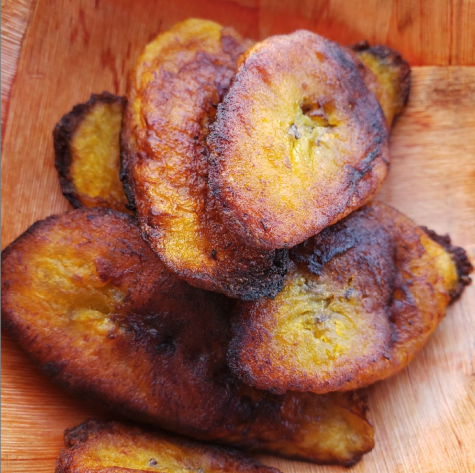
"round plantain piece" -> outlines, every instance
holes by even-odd
[[[229,91],[220,105],[208,139],[210,150],[210,187],[219,204],[223,220],[248,243],[264,249],[290,248],[339,220],[371,199],[383,182],[389,166],[388,131],[384,116],[375,96],[366,87],[351,52],[330,41],[308,31],[298,31],[289,35],[271,37],[249,49],[241,60]]]
[[[208,151],[205,141],[210,124],[214,119],[217,105],[221,100],[235,71],[238,57],[251,45],[233,30],[209,21],[192,19],[176,25],[169,31],[159,36],[146,47],[129,79],[126,108],[122,136],[122,152],[123,180],[130,202],[135,206],[141,232],[169,269],[194,286],[223,293],[230,297],[252,300],[262,297],[274,297],[281,289],[289,257],[285,251],[262,251],[245,245],[222,223],[214,201],[208,190]]]
[[[64,440],[66,448],[61,451],[56,462],[55,473],[74,473],[143,472],[147,471],[168,473],[177,472],[226,473],[242,472],[249,473],[281,473],[277,469],[263,465],[257,461],[247,457],[238,451],[206,444],[175,436],[165,432],[156,431],[118,422],[94,421],[90,420],[65,431]]]
[[[104,91],[101,95],[93,94],[88,102],[74,106],[71,112],[63,116],[56,126],[53,134],[55,154],[55,165],[59,175],[60,184],[63,194],[75,208],[84,207],[105,207],[120,211],[127,212],[127,207],[128,202],[120,178],[120,134],[125,98],[114,95]]]
[[[389,128],[392,124],[396,116],[402,112],[408,101],[410,88],[410,66],[401,56],[398,52],[382,45],[378,45],[371,47],[365,40],[351,47],[362,64],[363,68],[359,67],[367,88],[375,94],[386,118]]]
[[[356,393],[318,395],[305,393],[273,394],[246,386],[230,373],[226,360],[231,333],[229,318],[233,301],[220,294],[207,292],[190,286],[170,272],[141,237],[133,217],[103,208],[82,208],[38,222],[2,252],[2,324],[51,378],[81,397],[95,401],[117,413],[191,437],[323,463],[353,464],[373,448],[373,430],[366,417],[367,400]]]
[[[382,204],[372,204],[356,211],[343,220],[293,249],[291,253],[293,264],[286,278],[283,291],[272,301],[261,300],[251,303],[242,303],[234,323],[234,338],[230,345],[229,359],[232,372],[245,382],[261,389],[271,389],[277,392],[292,390],[320,393],[361,388],[393,375],[408,365],[422,348],[445,314],[446,306],[460,294],[472,268],[463,249],[454,247],[447,241],[423,230],[394,209]]]

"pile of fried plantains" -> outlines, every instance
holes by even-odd
[[[389,162],[389,129],[409,98],[410,68],[396,51],[362,42],[349,49],[305,30],[256,42],[241,37],[236,31],[210,21],[191,19],[176,25],[146,46],[129,78],[126,98],[104,92],[77,106],[60,120],[54,131],[55,162],[63,192],[76,210],[37,222],[2,252],[2,323],[47,375],[73,393],[154,428],[92,420],[64,432],[66,448],[57,459],[57,472],[126,471],[277,472],[226,447],[206,445],[203,441],[325,464],[353,465],[374,447],[373,428],[367,419],[368,403],[362,388],[397,373],[411,362],[444,316],[447,305],[460,296],[473,268],[464,250],[452,245],[449,239],[417,225],[386,204],[371,202],[387,175]]]

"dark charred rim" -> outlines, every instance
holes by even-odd
[[[451,303],[458,299],[462,293],[465,287],[471,284],[472,280],[469,275],[474,269],[474,268],[468,257],[467,253],[463,248],[455,246],[451,243],[451,239],[448,234],[440,235],[424,226],[419,227],[434,241],[442,246],[450,255],[457,268],[458,281],[456,288],[450,291]]]
[[[247,363],[243,364],[241,355],[242,351],[246,351],[247,346],[255,347],[255,343],[249,343],[249,333],[252,332],[252,326],[242,327],[247,322],[235,317],[232,322],[233,336],[229,344],[227,355],[227,361],[229,369],[233,375],[246,385],[278,395],[284,395],[289,391],[304,393],[312,393],[318,396],[322,396],[330,394],[335,391],[348,393],[360,389],[364,389],[378,381],[382,380],[387,378],[381,378],[356,385],[349,388],[344,386],[349,383],[353,382],[356,377],[352,373],[349,381],[347,376],[341,374],[330,382],[323,383],[314,377],[310,376],[304,379],[299,379],[298,375],[286,378],[284,373],[285,382],[275,381],[279,376],[279,371],[272,370],[270,375],[264,370],[254,370],[251,364]],[[371,361],[365,361],[363,368],[371,367]]]
[[[7,308],[5,303],[8,296],[8,292],[3,285],[7,283],[3,276],[4,261],[16,250],[18,246],[23,244],[23,240],[34,236],[37,232],[41,232],[48,229],[64,219],[77,218],[84,216],[87,218],[95,218],[108,215],[119,219],[131,225],[137,226],[136,221],[132,216],[112,209],[101,207],[90,208],[86,207],[82,207],[60,214],[52,215],[42,220],[38,220],[12,242],[1,252],[2,272],[2,306],[1,310],[2,328],[5,328],[13,340],[20,344],[27,354],[40,369],[57,384],[63,387],[68,387],[68,381],[63,377],[57,377],[56,375],[42,359],[37,357],[36,353],[31,353],[25,346],[22,339],[24,332],[13,308]],[[93,392],[89,397],[79,389],[69,389],[81,397],[96,401],[103,405],[104,403],[100,401],[101,397],[97,396]]]
[[[46,363],[34,353],[26,349],[28,355],[40,368],[44,372],[58,385],[83,399],[91,401],[103,408],[107,410],[111,410],[111,403],[115,404],[115,411],[117,415],[122,415],[143,422],[151,422],[145,413],[123,406],[118,406],[113,394],[109,392],[105,395],[101,390],[94,389],[94,386],[83,382],[70,384],[68,378],[55,371],[54,367],[48,366],[52,363]],[[2,254],[2,258],[12,251],[21,239],[35,232],[38,227],[48,226],[53,224],[62,218],[69,218],[72,216],[79,216],[90,215],[94,218],[103,215],[109,215],[135,226],[136,222],[134,218],[129,215],[111,209],[103,208],[81,208],[59,215],[54,215],[39,221],[34,224],[11,244],[7,248]],[[18,324],[13,311],[6,311],[8,319],[11,324],[11,335],[25,350],[24,339],[22,341],[22,332],[15,329]],[[359,461],[362,455],[372,449],[370,448],[365,451],[356,453],[352,459],[338,463],[349,466]],[[176,429],[184,434],[187,428],[180,426]],[[364,411],[361,415],[362,420],[369,424],[368,420],[364,416]],[[203,438],[206,432],[197,432],[197,435],[201,433]],[[354,411],[357,416],[359,411]],[[193,432],[189,428],[188,433]]]
[[[282,291],[290,260],[288,250],[284,249],[270,250],[274,255],[271,269],[268,272],[268,276],[257,275],[253,275],[252,270],[247,273],[231,274],[224,278],[219,275],[199,273],[187,268],[184,269],[179,267],[165,257],[162,253],[154,244],[154,239],[160,239],[161,235],[152,235],[154,229],[150,230],[146,222],[139,219],[139,228],[142,239],[147,242],[169,271],[190,285],[199,289],[223,294],[230,298],[245,301],[256,301],[262,298],[273,299]],[[237,279],[241,279],[241,281],[235,282]]]
[[[98,103],[112,104],[113,103],[120,103],[124,109],[126,102],[126,98],[104,91],[102,94],[92,94],[89,100],[84,103],[75,105],[71,111],[63,116],[59,122],[57,123],[53,132],[53,140],[55,155],[55,167],[58,173],[62,193],[74,208],[78,208],[83,207],[79,193],[71,178],[70,170],[73,159],[70,144],[77,129],[92,108]]]
[[[364,158],[362,158],[355,170],[359,175],[359,179],[354,184],[354,189],[345,203],[341,202],[342,211],[336,213],[333,219],[322,228],[313,228],[298,237],[292,232],[292,236],[286,235],[290,241],[284,243],[276,230],[275,236],[265,236],[258,226],[252,221],[257,219],[254,215],[250,215],[235,201],[240,201],[240,197],[236,197],[238,191],[227,189],[222,174],[223,164],[226,160],[224,156],[230,143],[235,143],[234,131],[224,130],[221,124],[229,121],[238,108],[238,101],[235,96],[242,87],[246,73],[255,59],[254,54],[259,55],[264,43],[268,44],[299,35],[305,35],[309,38],[317,37],[336,50],[340,60],[345,62],[353,71],[356,80],[360,81],[363,88],[371,95],[364,83],[358,68],[348,50],[337,43],[305,29],[300,29],[288,34],[278,35],[267,38],[251,47],[240,59],[236,72],[231,82],[230,87],[222,102],[218,105],[216,119],[210,128],[210,133],[206,140],[210,151],[209,162],[209,187],[219,206],[219,211],[225,224],[233,231],[237,233],[242,240],[251,246],[265,250],[280,249],[290,249],[335,223],[352,212],[370,201],[381,186],[384,180],[375,185],[372,192],[368,189],[361,189],[367,181],[371,179],[374,168],[373,161],[384,163],[389,169],[389,130],[382,110],[378,102],[374,99],[379,110],[379,120],[373,119],[372,127],[378,126],[378,140]],[[350,206],[348,202],[356,195],[360,198],[357,205]],[[365,165],[365,169],[357,169]],[[361,191],[364,197],[359,196]],[[243,112],[239,110],[240,117]]]
[[[1,253],[1,259],[2,263],[15,249],[16,246],[25,238],[33,234],[44,227],[49,227],[66,216],[86,214],[91,214],[92,217],[97,217],[105,215],[110,215],[127,220],[131,223],[137,225],[135,218],[130,215],[109,208],[101,207],[81,207],[66,212],[62,214],[55,214],[35,222],[27,229],[9,244]]]
[[[134,419],[141,422],[147,422],[147,417],[140,412],[119,406],[113,409],[109,405],[115,402],[113,393],[105,393],[84,381],[71,385],[67,376],[62,373],[36,353],[31,351],[25,343],[25,334],[29,329],[25,331],[21,320],[17,315],[14,308],[6,307],[6,299],[8,295],[8,291],[4,289],[5,280],[2,272],[2,308],[1,312],[2,326],[8,333],[12,340],[19,344],[26,353],[28,357],[53,383],[79,398],[91,403],[107,411],[114,410],[116,415]],[[136,219],[130,215],[109,208],[99,207],[90,208],[82,207],[60,214],[52,215],[42,220],[38,220],[4,249],[1,254],[3,272],[3,263],[6,258],[17,249],[17,246],[27,243],[23,241],[39,231],[47,230],[64,218],[79,218],[84,215],[88,218],[97,218],[103,216],[110,216],[121,220],[125,223],[137,227],[137,238],[139,234]]]
[[[140,210],[140,203],[144,200],[144,196],[136,191],[135,181],[133,169],[135,163],[141,160],[147,161],[152,159],[145,151],[137,149],[136,132],[132,127],[126,125],[130,116],[130,105],[125,109],[120,138],[120,148],[121,166],[120,177],[129,203],[127,208],[136,212],[142,238],[147,242],[169,271],[192,286],[209,291],[220,293],[234,299],[253,301],[263,297],[273,299],[281,292],[288,265],[288,251],[283,249],[262,250],[272,256],[272,263],[269,264],[267,274],[263,271],[256,274],[251,264],[248,271],[230,273],[224,276],[220,276],[219,271],[194,271],[183,265],[176,264],[167,258],[156,242],[162,238],[163,229],[148,224],[146,216],[139,216],[141,212],[137,210],[137,203]],[[240,243],[247,246],[246,242]]]
[[[308,392],[317,395],[327,395],[335,391],[349,393],[359,389],[365,389],[370,383],[365,383],[349,389],[345,387],[349,378],[343,373],[330,382],[320,382],[316,377],[311,375],[303,379],[293,375],[279,377],[279,368],[273,368],[270,372],[265,369],[254,369],[255,363],[243,362],[243,354],[250,352],[250,358],[258,358],[256,347],[263,338],[272,337],[266,329],[262,330],[259,326],[259,318],[252,315],[249,310],[252,306],[243,301],[233,307],[231,315],[231,336],[226,357],[228,367],[233,375],[246,385],[278,395],[284,395],[287,391]],[[363,362],[364,366],[371,366],[371,360]],[[259,342],[254,339],[254,334],[258,334]],[[353,374],[350,381],[353,381]]]
[[[126,197],[128,201],[126,205],[127,209],[136,213],[135,188],[133,184],[132,171],[129,167],[129,162],[133,162],[138,158],[135,153],[130,150],[125,136],[124,135],[124,113],[123,117],[120,136],[120,172],[119,176],[123,186]]]
[[[218,445],[205,442],[201,440],[163,430],[163,429],[140,423],[133,423],[129,421],[101,420],[88,419],[77,426],[69,428],[64,431],[64,443],[66,448],[61,451],[58,460],[64,461],[72,453],[77,449],[84,447],[88,442],[104,433],[109,433],[113,435],[116,432],[121,435],[121,429],[130,428],[135,435],[152,435],[174,443],[179,447],[193,447],[205,449],[204,455],[222,455],[227,457],[231,461],[241,462],[245,466],[259,468],[269,473],[282,473],[277,469],[263,464],[241,451],[225,445]]]
[[[125,109],[120,138],[120,147],[121,165],[120,178],[123,184],[126,196],[129,202],[127,208],[136,212],[142,237],[152,248],[167,268],[181,279],[194,287],[224,294],[228,297],[245,300],[255,300],[261,297],[274,298],[282,289],[287,267],[288,257],[286,252],[272,250],[269,254],[272,261],[268,266],[268,275],[263,271],[257,275],[250,263],[248,271],[232,272],[223,276],[219,274],[219,268],[194,271],[179,262],[169,260],[156,242],[160,239],[165,231],[160,225],[149,224],[142,205],[147,196],[137,190],[137,180],[134,174],[134,165],[140,161],[154,161],[153,153],[142,145],[146,138],[141,138],[135,127],[131,125],[131,104]],[[220,30],[221,51],[216,57],[228,56],[234,63],[246,51],[253,41],[244,39],[233,28],[219,26]],[[130,75],[128,84],[130,104],[134,102],[135,93],[141,93],[134,90],[133,84],[137,81],[137,69],[134,69]],[[207,99],[199,114],[194,117],[197,121],[201,121],[200,114],[204,111],[210,117],[210,109],[214,110],[210,95]],[[205,133],[200,132],[195,138],[194,147],[199,149],[203,148],[207,149],[205,142]],[[226,92],[218,87],[216,91],[219,97]],[[198,64],[200,60],[196,58],[192,61]]]
[[[403,59],[399,52],[383,45],[376,45],[371,47],[367,40],[365,40],[350,46],[350,49],[357,53],[360,52],[367,52],[381,61],[390,67],[398,69],[399,73],[399,97],[401,98],[403,107],[406,107],[408,101],[411,83],[411,71],[409,63]],[[401,110],[396,113],[397,116],[403,110]]]
[[[253,371],[247,363],[243,365],[241,361],[241,354],[245,347],[245,342],[248,337],[249,325],[251,324],[250,317],[247,317],[243,320],[242,314],[245,309],[242,304],[237,303],[231,315],[231,333],[232,335],[228,346],[228,350],[226,356],[226,360],[229,368],[232,374],[245,384],[252,387],[256,387],[256,380],[253,374]]]

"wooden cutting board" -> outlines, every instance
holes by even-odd
[[[2,1],[2,249],[36,220],[70,208],[61,194],[53,164],[52,130],[57,120],[75,104],[102,90],[123,94],[127,72],[146,42],[176,21],[192,16],[210,18],[236,27],[242,34],[257,38],[305,26],[349,44],[365,37],[397,46],[414,64],[473,64],[473,18],[475,11],[473,2],[448,2],[457,18],[446,16],[451,23],[444,29],[445,2],[437,2],[424,21],[407,6],[410,2],[364,2],[350,14],[341,1],[319,2],[286,2],[265,0],[161,2],[130,0]],[[395,377],[370,387],[370,417],[376,429],[376,447],[352,472],[475,472],[475,284],[452,307],[429,343],[410,367]],[[421,224],[450,235],[455,243],[466,248],[475,261],[475,67],[414,67],[410,103],[393,130],[391,141],[392,165],[390,175],[378,199],[391,204]],[[3,472],[53,472],[55,458],[62,446],[62,430],[89,418],[109,415],[66,394],[47,380],[7,334],[2,334],[2,451],[1,456]],[[344,471],[338,467],[324,467],[263,456],[261,460],[289,473]]]

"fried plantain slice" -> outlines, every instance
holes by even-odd
[[[130,77],[127,95],[129,102],[125,112],[122,139],[123,180],[129,199],[136,207],[141,232],[169,269],[194,286],[226,294],[231,297],[252,300],[262,297],[274,297],[281,290],[288,260],[286,251],[261,251],[244,244],[222,224],[213,199],[208,193],[207,177],[208,173],[206,138],[210,122],[214,119],[217,105],[224,94],[235,71],[238,56],[250,45],[233,30],[209,21],[191,19],[176,25],[169,31],[159,36],[147,46]]]
[[[378,45],[371,47],[365,40],[351,47],[358,57],[364,66],[364,71],[360,70],[367,88],[373,92],[382,108],[389,127],[393,124],[394,118],[402,112],[408,101],[410,88],[410,66],[401,56],[398,52],[382,45]]]
[[[223,220],[250,244],[266,249],[292,247],[337,221],[365,203],[377,192],[387,173],[389,163],[388,144],[388,130],[383,113],[374,95],[366,87],[351,52],[330,41],[308,31],[298,31],[289,35],[271,37],[249,49],[241,60],[229,91],[220,105],[208,139],[210,150],[210,187],[220,205]]]
[[[320,393],[360,388],[393,375],[408,365],[424,345],[443,317],[448,303],[459,295],[464,285],[469,283],[468,273],[473,269],[463,249],[451,246],[450,242],[425,231],[391,207],[376,203],[360,209],[338,223],[293,249],[291,253],[294,264],[287,275],[283,290],[274,301],[259,300],[253,303],[243,303],[234,322],[234,338],[230,345],[229,359],[232,372],[245,382],[262,389],[272,389],[277,392],[292,390]]]
[[[119,146],[123,109],[126,101],[124,97],[116,96],[107,92],[98,95],[92,94],[88,102],[74,106],[71,112],[63,116],[56,126],[53,133],[55,154],[55,165],[59,175],[60,184],[63,194],[75,208],[84,207],[105,207],[124,212],[128,212],[127,207],[128,202],[120,178],[120,153]]]
[[[281,396],[254,389],[241,383],[230,373],[226,360],[230,336],[229,314],[233,300],[192,287],[169,272],[147,243],[143,241],[134,218],[105,208],[82,208],[38,222],[2,252],[2,323],[49,376],[83,398],[94,400],[121,414],[196,438],[323,463],[353,464],[373,448],[373,430],[366,418],[367,401],[355,393],[333,394],[321,396],[305,393],[291,393]]]
[[[61,451],[56,463],[56,473],[144,472],[146,471],[167,473],[191,471],[205,473],[234,472],[279,473],[277,469],[263,465],[237,451],[189,440],[158,431],[154,431],[116,422],[87,421],[77,426],[66,430],[64,435],[65,449]]]

